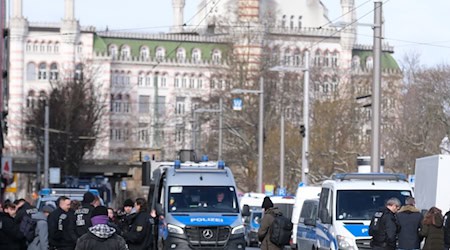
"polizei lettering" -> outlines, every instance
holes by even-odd
[[[190,222],[207,222],[222,223],[224,222],[222,218],[190,218]]]

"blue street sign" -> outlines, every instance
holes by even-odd
[[[243,102],[241,98],[234,98],[233,101],[233,110],[241,111],[243,106]]]
[[[150,159],[149,155],[146,154],[144,157],[144,161],[146,162],[150,161]]]
[[[278,188],[278,195],[281,196],[285,196],[286,194],[286,188],[280,188],[282,187]]]

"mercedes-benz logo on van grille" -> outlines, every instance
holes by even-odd
[[[213,231],[210,229],[207,229],[203,230],[202,234],[205,239],[211,239],[213,236]]]

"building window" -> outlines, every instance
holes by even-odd
[[[292,15],[290,19],[290,29],[294,29],[294,16]]]
[[[30,41],[28,41],[26,47],[26,51],[29,52],[32,50],[32,42]]]
[[[352,69],[359,69],[360,67],[360,60],[359,56],[354,56],[352,59]]]
[[[332,57],[331,61],[332,67],[336,67],[338,66],[338,62],[339,56],[338,51],[337,53],[336,51],[332,53]]]
[[[50,66],[50,80],[57,80],[58,78],[58,67],[56,63],[52,63]]]
[[[213,51],[212,58],[213,63],[219,63],[221,60],[221,51],[216,49],[216,50]]]
[[[302,27],[302,16],[299,16],[298,19],[298,28],[301,29]]]
[[[127,73],[125,73],[124,76],[124,85],[129,85],[130,81],[130,74],[132,73],[129,72]]]
[[[180,75],[176,75],[174,81],[174,87],[176,88],[180,88],[181,84],[181,77]]]
[[[163,74],[160,79],[161,85],[161,87],[167,87],[167,78],[165,74]]]
[[[195,79],[194,78],[190,78],[189,81],[189,88],[194,88],[195,86]]]
[[[156,51],[155,55],[157,60],[160,61],[162,61],[165,57],[165,51],[162,47],[158,47],[156,50]]]
[[[41,80],[46,80],[47,78],[47,67],[46,63],[40,63],[39,66],[38,79]]]
[[[157,101],[157,114],[161,117],[163,117],[165,114],[165,107],[166,97],[164,96],[158,96]]]
[[[291,65],[291,53],[289,49],[286,49],[284,55],[284,65]]]
[[[121,105],[122,99],[122,95],[120,94],[114,99],[113,106],[113,112],[114,112],[118,113],[122,111],[122,103]]]
[[[144,84],[145,78],[145,74],[143,73],[139,73],[138,78],[138,86],[143,86]]]
[[[185,61],[186,55],[185,49],[183,48],[178,48],[177,51],[176,56],[177,60],[181,62]]]
[[[123,45],[121,49],[121,58],[124,59],[129,59],[131,55],[131,51],[129,46],[127,45]]]
[[[36,64],[32,62],[31,62],[27,64],[27,80],[30,81],[36,80]]]
[[[138,140],[141,142],[149,143],[147,142],[149,142],[148,123],[139,123]]]
[[[192,61],[196,63],[196,62],[200,62],[201,58],[201,53],[200,49],[196,49],[198,48],[194,49],[193,48],[192,55]]]
[[[203,80],[200,78],[198,78],[197,81],[197,88],[202,88],[203,86]]]
[[[79,44],[78,42],[77,49],[77,53],[80,54],[81,54],[83,50],[83,46],[81,42]]]
[[[83,69],[82,64],[77,64],[75,68],[75,72],[74,79],[77,80],[82,80],[83,78]]]
[[[117,57],[118,49],[116,45],[113,44],[109,46],[109,54],[112,58],[116,58]]]
[[[285,28],[286,26],[286,15],[283,15],[281,25],[282,28]]]
[[[45,52],[46,46],[44,42],[43,41],[40,45],[40,52]]]
[[[147,86],[151,86],[152,82],[152,75],[148,75],[146,76],[145,85]]]
[[[330,54],[327,50],[324,55],[323,62],[323,66],[326,67],[330,67],[330,59],[331,61],[330,56]]]
[[[143,113],[148,114],[150,111],[150,96],[144,95],[140,95],[139,98],[139,113]]]
[[[182,79],[182,85],[181,83],[182,87],[182,88],[186,88],[187,84],[187,76],[183,76]]]
[[[177,124],[176,127],[176,131],[175,135],[176,139],[175,137],[176,142],[180,143],[184,141],[184,137],[185,131],[184,133],[184,128],[183,124]]]
[[[321,58],[321,54],[320,50],[316,50],[313,61],[314,61],[314,66],[318,66],[317,67],[321,65],[321,61],[320,63]]]
[[[301,51],[296,50],[298,51],[295,51],[294,56],[294,62],[293,62],[295,66],[301,66],[302,64],[302,56],[300,52]]]
[[[128,113],[130,112],[130,97],[128,94],[124,96],[123,103],[123,112]]]
[[[176,103],[175,114],[177,115],[181,115],[185,113],[185,97],[176,97]]]
[[[33,109],[35,105],[35,96],[34,98],[35,92],[32,90],[30,90],[28,95],[26,103],[26,107],[29,108]]]
[[[54,51],[55,53],[59,53],[59,44],[60,43],[56,42],[54,47]]]
[[[367,56],[366,63],[366,68],[369,69],[373,69],[373,59],[370,55],[368,58]]]
[[[140,49],[140,56],[141,60],[148,60],[150,55],[149,50],[149,48],[145,46],[142,46]]]
[[[52,52],[53,48],[53,46],[51,42],[49,42],[47,46],[47,52],[50,53]]]

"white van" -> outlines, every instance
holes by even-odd
[[[296,191],[295,200],[294,204],[291,219],[292,224],[293,222],[293,232],[291,238],[292,240],[291,245],[294,249],[297,245],[297,227],[299,222],[300,216],[300,212],[301,214],[303,204],[305,200],[310,199],[318,198],[320,197],[321,187],[319,186],[304,186],[301,184],[299,184]]]
[[[260,210],[265,196],[267,196],[265,194],[261,193],[249,192],[251,193],[246,193],[241,197],[240,198],[239,202],[240,210],[242,210],[244,206],[244,205],[248,205],[250,210],[257,209],[259,209]]]
[[[317,249],[365,249],[370,248],[370,240],[371,238],[368,234],[368,228],[373,214],[379,209],[384,206],[386,201],[393,197],[397,197],[403,204],[407,196],[412,196],[413,192],[410,185],[407,180],[406,176],[401,174],[371,173],[363,174],[357,173],[351,174],[336,174],[333,179],[323,182],[319,201],[318,218],[315,228],[317,237],[315,245]]]

